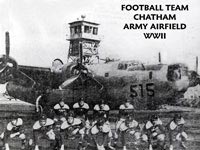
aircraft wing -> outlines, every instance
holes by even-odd
[[[41,67],[27,66],[19,65],[18,67],[19,71],[20,71],[32,79],[37,83],[44,86],[50,86],[51,84],[51,72],[50,68]]]

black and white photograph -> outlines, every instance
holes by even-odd
[[[0,150],[200,150],[200,144],[200,55],[200,0],[194,0],[81,0],[0,0]]]

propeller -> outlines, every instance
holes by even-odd
[[[9,32],[6,32],[5,35],[5,44],[6,54],[1,56],[0,59],[0,71],[1,83],[4,82],[4,83],[8,81],[6,80],[10,80],[12,77],[13,70],[17,69],[17,65],[18,66],[16,61],[12,58],[9,56],[10,52],[10,45]]]
[[[160,51],[158,54],[158,58],[159,64],[162,64],[161,55]]]
[[[15,80],[15,82],[18,78],[18,82],[21,82],[22,85],[22,83],[21,81],[24,80],[24,84],[26,82],[31,83],[31,86],[33,86],[35,85],[35,81],[24,73],[19,70],[18,69],[18,65],[16,61],[16,60],[11,57],[10,56],[10,41],[9,32],[6,32],[5,35],[5,55],[2,55],[0,58],[0,83],[2,83],[2,84],[12,80]]]
[[[83,52],[82,48],[83,50],[82,46],[82,42],[80,42],[79,45],[79,57],[76,61],[76,66],[75,64],[71,70],[71,73],[74,75],[78,75],[82,73],[88,74],[88,70],[83,64]]]
[[[102,90],[103,89],[103,85],[98,81],[94,78],[93,79],[92,73],[89,72],[87,68],[83,65],[83,58],[82,54],[83,54],[82,48],[82,44],[80,41],[79,48],[79,60],[78,58],[76,62],[77,64],[72,67],[70,71],[72,76],[63,82],[59,87],[60,89],[64,89],[66,88],[77,81],[81,81],[80,82],[83,88],[84,88],[85,83],[89,80],[94,82],[99,87],[101,87],[98,89]]]
[[[10,43],[9,32],[6,32],[5,34],[6,40],[5,38],[6,48],[6,57],[9,58],[10,50]]]

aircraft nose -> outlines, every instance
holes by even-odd
[[[189,84],[189,80],[187,76],[185,76],[180,79],[182,80],[177,80],[175,83],[175,88],[179,91],[186,90],[188,88]]]

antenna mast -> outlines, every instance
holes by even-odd
[[[161,55],[160,51],[158,55],[159,59],[159,63],[161,64]]]
[[[198,56],[196,56],[196,69],[195,67],[197,74],[198,72]]]

